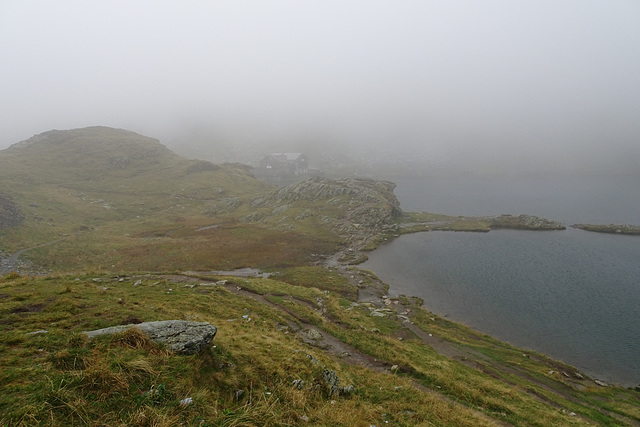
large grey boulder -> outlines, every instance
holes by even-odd
[[[218,329],[209,323],[177,320],[160,321],[146,322],[138,324],[121,325],[92,331],[83,331],[90,338],[101,335],[120,333],[134,327],[146,334],[153,341],[159,343],[164,343],[168,349],[176,353],[185,354],[195,354],[212,341]]]

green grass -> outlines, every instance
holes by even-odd
[[[256,208],[254,200],[269,195],[275,187],[255,180],[245,166],[231,164],[219,165],[183,158],[173,153],[154,140],[129,132],[106,128],[88,128],[48,133],[29,145],[13,147],[0,152],[0,193],[18,207],[23,219],[20,226],[0,228],[0,250],[10,254],[22,249],[52,244],[28,251],[21,257],[45,271],[60,272],[79,271],[161,271],[235,268],[240,266],[271,267],[295,266],[306,263],[314,256],[331,254],[346,243],[346,236],[339,236],[331,227],[343,213],[343,209],[322,199],[305,199],[289,203],[285,221],[270,205]],[[264,216],[263,222],[246,220],[251,215]]]
[[[220,288],[208,288],[204,295],[196,288],[186,288],[150,277],[144,284],[134,287],[131,282],[113,282],[105,278],[97,284],[84,278],[27,279],[14,277],[3,281],[0,291],[11,296],[2,303],[3,320],[0,357],[2,364],[0,412],[2,424],[47,425],[87,424],[97,422],[107,424],[196,424],[203,420],[211,425],[272,424],[297,424],[303,415],[318,424],[330,424],[341,418],[347,423],[365,425],[357,417],[365,414],[373,422],[389,409],[374,399],[358,394],[348,398],[331,398],[338,401],[332,405],[320,379],[322,365],[336,370],[344,384],[356,383],[363,377],[374,384],[383,381],[379,373],[356,374],[351,367],[338,364],[320,352],[309,349],[292,336],[279,332],[277,325],[287,321],[286,314],[274,311],[252,301],[237,297]],[[218,324],[219,332],[214,341],[215,346],[193,356],[174,356],[142,335],[133,332],[86,341],[79,332],[83,330],[126,322],[134,316],[139,320],[152,320],[160,318],[193,318]],[[357,412],[338,415],[326,410],[330,406],[337,411],[355,406],[363,408]],[[310,387],[299,390],[291,386],[293,379],[303,379]],[[179,400],[192,396],[195,404],[181,408]],[[321,365],[311,363],[306,353],[313,353]],[[244,397],[238,401],[235,397],[236,390],[244,390]],[[25,335],[43,328],[49,331],[45,334]],[[241,317],[247,313],[252,314],[250,323]],[[110,288],[103,291],[98,284]]]
[[[318,289],[339,294],[351,300],[357,299],[357,290],[351,286],[346,278],[334,272],[318,266],[303,266],[283,269],[279,269],[276,277],[281,281],[299,286],[319,288]]]
[[[616,425],[614,419],[601,413],[599,407],[637,419],[639,393],[615,388],[566,389],[578,402],[563,399],[519,377],[499,378],[482,370],[474,369],[438,354],[415,337],[399,340],[393,336],[402,326],[394,317],[374,318],[365,304],[354,306],[337,292],[327,292],[303,282],[314,276],[303,270],[301,287],[290,274],[289,283],[272,279],[234,279],[234,284],[265,295],[278,309],[231,293],[220,286],[204,286],[184,287],[185,283],[154,275],[131,276],[121,282],[112,276],[70,276],[34,278],[10,275],[0,281],[0,386],[0,424],[29,425],[107,424],[112,425],[197,425],[203,420],[210,425],[298,425],[305,419],[316,425],[365,425],[391,422],[401,425],[429,424],[480,425],[500,420],[517,425],[569,425],[578,419],[567,414],[573,410],[605,425]],[[193,356],[176,356],[134,331],[87,341],[80,331],[127,323],[166,319],[186,319],[211,322],[220,329],[211,347]],[[490,361],[518,367],[533,376],[544,371],[552,361],[522,356],[522,351],[442,319],[430,320],[430,313],[420,311],[415,323],[430,332],[446,334],[452,342],[474,341],[469,347],[484,352]],[[400,366],[398,373],[380,373],[356,366],[302,343],[296,335],[279,327],[302,319],[317,326],[367,355]],[[350,396],[332,397],[320,378],[323,365],[337,372],[342,385],[354,384],[355,392]],[[531,388],[567,409],[566,414],[524,392]],[[323,315],[312,305],[321,298],[328,311]],[[294,379],[301,379],[308,385],[300,390],[292,386]],[[429,394],[414,388],[417,383],[438,392]],[[182,407],[179,401],[192,396],[193,405]],[[315,365],[306,355],[311,353],[319,362]],[[562,379],[548,379],[556,388]],[[26,335],[37,330],[48,330],[44,334]],[[243,390],[243,397],[236,399],[236,391]]]

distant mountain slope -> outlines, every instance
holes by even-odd
[[[156,188],[159,180],[165,185],[170,184],[176,179],[195,173],[217,171],[220,167],[210,162],[199,160],[189,160],[174,153],[156,140],[129,131],[104,127],[91,127],[64,131],[54,130],[37,135],[25,141],[13,145],[7,149],[0,151],[0,178],[25,180],[34,183],[65,185],[76,188],[85,188],[99,190],[107,190],[117,183],[127,183],[132,186],[145,183],[152,174]],[[245,172],[240,174],[250,177]]]

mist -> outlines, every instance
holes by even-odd
[[[132,130],[157,139],[181,154],[213,160],[250,162],[271,151],[312,151],[317,158],[346,157],[362,163],[399,165],[410,161],[426,173],[640,173],[640,3],[633,1],[604,2],[600,1],[376,1],[275,1],[165,1],[60,1],[0,2],[0,149],[47,130],[102,125]]]

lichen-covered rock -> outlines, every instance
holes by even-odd
[[[120,333],[134,327],[146,334],[152,341],[165,344],[167,348],[176,353],[183,354],[193,354],[198,352],[206,345],[212,341],[217,331],[217,327],[205,322],[197,322],[177,320],[166,320],[116,326],[92,331],[83,332],[90,338],[101,335]]]
[[[338,394],[339,390],[339,378],[335,371],[329,370],[324,367],[322,374],[323,374],[323,378],[325,382],[329,388],[329,394],[332,395]]]

